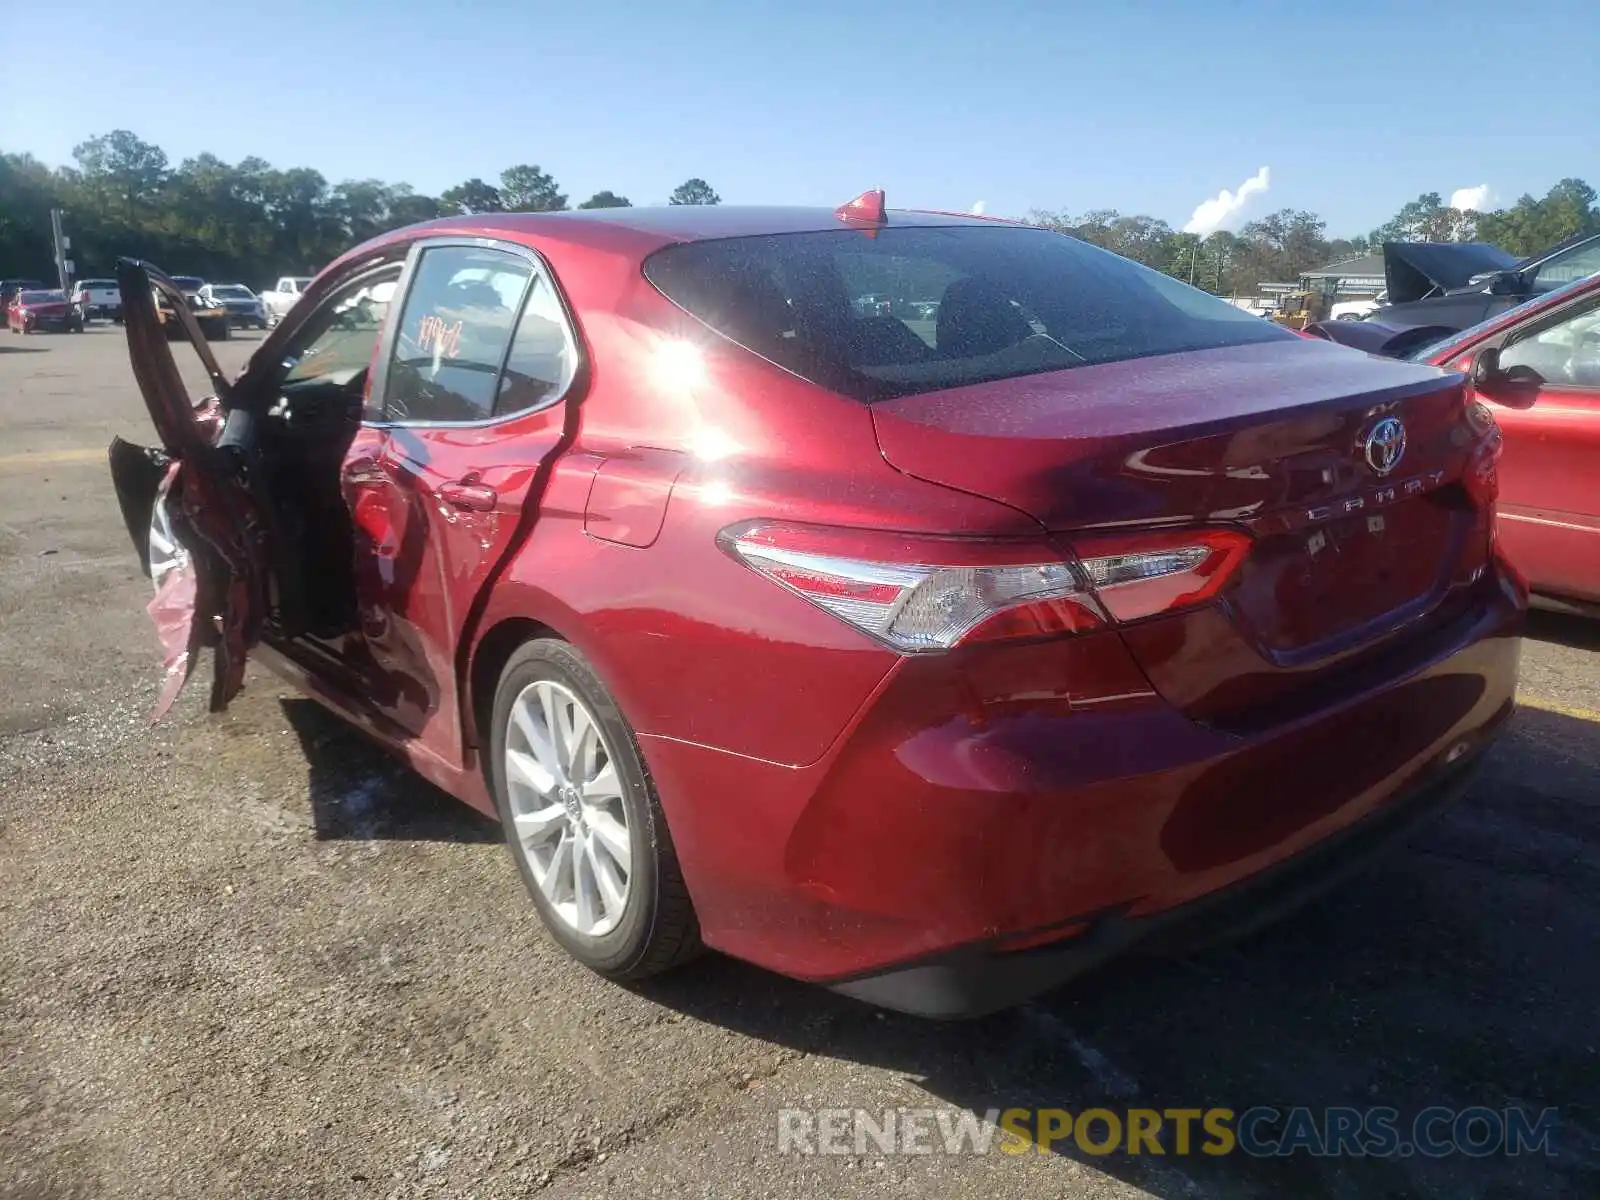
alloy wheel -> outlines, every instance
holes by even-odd
[[[175,534],[168,506],[163,498],[158,498],[152,508],[148,542],[150,577],[155,588],[159,590],[166,577],[174,570],[187,566],[190,557],[188,551],[179,541]]]
[[[513,843],[555,915],[579,935],[601,937],[618,927],[628,903],[632,870],[632,847],[628,816],[614,756],[596,718],[574,692],[552,680],[542,679],[529,684],[512,702],[504,744],[504,773],[514,832]]]

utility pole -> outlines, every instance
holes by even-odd
[[[70,295],[70,283],[75,267],[73,261],[65,257],[66,253],[70,248],[70,239],[63,234],[62,213],[61,209],[52,209],[50,214],[53,246],[53,257],[56,265],[60,286],[64,295]]]

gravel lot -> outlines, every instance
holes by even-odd
[[[1471,796],[1448,819],[1305,913],[1240,945],[1181,960],[1132,960],[1016,1013],[953,1027],[894,1017],[715,957],[632,992],[587,975],[544,937],[494,827],[400,769],[262,671],[226,716],[205,716],[201,679],[166,724],[146,728],[159,663],[140,577],[103,466],[111,434],[150,437],[119,330],[101,325],[82,337],[0,337],[0,733],[0,1194],[6,1197],[649,1196],[1248,1197],[1600,1195],[1600,1063],[1594,1019],[1600,986],[1600,627],[1539,619],[1525,644],[1524,706]],[[1358,1105],[1558,1108],[1553,1156],[1357,1159],[1058,1155],[805,1158],[777,1153],[777,1111],[783,1107],[1026,1106]],[[242,365],[259,334],[217,347],[225,365]]]

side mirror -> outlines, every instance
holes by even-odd
[[[1489,280],[1487,290],[1489,294],[1497,296],[1515,296],[1524,294],[1528,289],[1520,272],[1512,271],[1502,271],[1494,274]]]
[[[1489,347],[1477,352],[1472,361],[1470,376],[1474,392],[1504,407],[1521,410],[1530,409],[1535,403],[1544,380],[1536,371],[1519,365],[1508,369],[1501,368],[1499,348]]]

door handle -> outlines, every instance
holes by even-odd
[[[493,488],[480,483],[459,480],[441,484],[438,495],[447,503],[456,508],[468,511],[481,512],[493,511],[497,502],[497,493]]]

